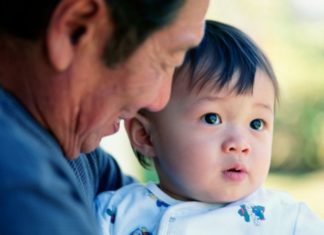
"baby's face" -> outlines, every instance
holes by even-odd
[[[179,82],[175,84],[171,99],[167,107],[160,112],[151,114],[151,140],[154,147],[156,168],[160,177],[161,188],[175,197],[181,199],[190,199],[208,202],[230,202],[241,198],[251,193],[263,183],[269,170],[271,155],[273,128],[275,94],[272,82],[263,72],[257,71],[253,92],[242,95],[231,92],[232,87],[230,86],[218,91],[205,88],[198,93],[189,94],[184,85]]]

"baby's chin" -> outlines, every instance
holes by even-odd
[[[249,195],[249,193],[241,194],[243,193],[235,193],[223,195],[219,195],[219,193],[216,195],[209,195],[205,197],[198,197],[195,199],[193,200],[197,201],[214,204],[226,204],[234,202],[242,199]]]

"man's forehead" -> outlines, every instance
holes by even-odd
[[[204,33],[205,17],[209,1],[207,0],[187,0],[185,4],[173,22],[165,27],[166,31],[170,33],[170,37],[176,39],[180,34],[187,38],[185,39],[192,42],[192,46],[197,45],[200,41]]]
[[[206,14],[209,3],[209,0],[186,0],[186,2],[182,8],[182,10],[181,8],[177,17],[177,20],[181,22],[182,21],[185,19],[192,21],[194,21],[204,19]]]

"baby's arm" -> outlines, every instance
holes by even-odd
[[[103,235],[106,235],[113,234],[114,227],[116,216],[115,212],[115,208],[112,208],[112,205],[111,200],[115,193],[115,191],[108,191],[102,193],[97,196],[94,202],[94,205],[98,222]]]
[[[306,234],[309,235],[323,235],[324,233],[324,220],[320,218],[312,212],[306,204],[302,203],[300,205],[298,216],[296,222],[294,235],[304,235]]]

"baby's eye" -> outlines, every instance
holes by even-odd
[[[264,128],[264,124],[265,124],[263,120],[261,119],[255,119],[250,122],[250,127],[255,130],[262,130]]]
[[[209,113],[205,114],[202,118],[202,120],[208,124],[217,125],[221,123],[221,119],[219,115],[215,113]]]

